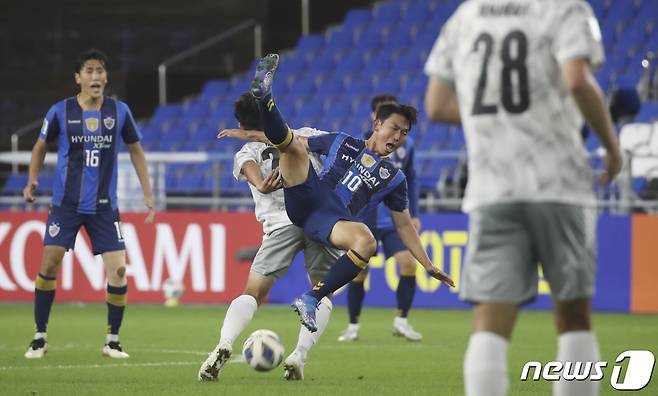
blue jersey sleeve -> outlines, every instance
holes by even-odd
[[[312,152],[324,155],[328,154],[331,147],[334,142],[339,135],[338,133],[328,133],[326,134],[309,137],[308,140],[309,151]]]
[[[52,142],[59,136],[60,132],[60,125],[57,112],[57,105],[55,105],[50,108],[45,117],[41,128],[39,138],[48,142]]]
[[[403,177],[396,187],[385,197],[384,196],[383,202],[387,207],[393,211],[400,212],[404,211],[408,206],[407,182]]]
[[[407,182],[407,187],[409,203],[409,208],[411,217],[419,217],[419,196],[416,179],[416,175],[414,163],[415,152],[413,144],[408,145],[409,152],[407,161],[405,165],[404,172]]]
[[[141,140],[142,136],[138,129],[135,121],[130,110],[126,104],[120,101],[120,110],[125,120],[121,131],[121,135],[124,143],[129,144],[135,143]]]

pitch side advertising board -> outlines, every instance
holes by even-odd
[[[258,247],[262,238],[262,229],[251,213],[185,212],[159,212],[154,225],[143,224],[143,214],[123,213],[121,230],[126,244],[127,272],[129,287],[129,299],[131,303],[163,301],[162,285],[168,279],[181,279],[185,287],[181,303],[228,303],[242,292],[251,263],[237,259],[240,249]],[[592,307],[598,311],[635,312],[658,312],[658,291],[650,283],[658,277],[658,266],[652,265],[658,254],[658,244],[652,243],[658,233],[658,216],[639,215],[629,216],[603,215],[598,220],[598,251],[596,292]],[[45,212],[0,212],[0,301],[32,301],[34,282],[42,257],[42,237],[47,228]],[[422,270],[417,271],[417,291],[413,306],[431,308],[468,308],[458,299],[460,279],[468,242],[468,217],[462,214],[423,214],[421,239],[434,263],[452,275],[456,288],[449,288],[426,276]],[[105,279],[101,258],[93,256],[87,234],[80,231],[74,250],[66,254],[58,276],[57,301],[104,301]],[[365,306],[396,307],[395,290],[400,277],[394,259],[385,260],[381,249],[370,262],[370,274],[366,282]],[[275,284],[269,297],[271,303],[287,303],[309,286],[299,255],[286,275]],[[540,272],[537,280],[538,298],[526,307],[530,309],[547,309],[551,308],[550,289]],[[334,300],[339,305],[345,303],[345,291],[340,290]]]

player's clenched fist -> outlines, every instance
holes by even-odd
[[[35,201],[33,194],[36,190],[38,186],[38,182],[36,181],[31,181],[33,182],[29,182],[23,190],[23,197],[26,202],[30,202],[31,203]]]

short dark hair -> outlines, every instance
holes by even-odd
[[[234,116],[242,126],[244,129],[251,130],[262,130],[262,126],[258,104],[252,93],[243,93],[234,103]]]
[[[371,101],[371,110],[372,112],[376,112],[378,107],[383,104],[386,103],[399,103],[399,102],[396,96],[389,94],[381,94],[373,97]]]
[[[97,60],[102,63],[103,67],[107,70],[108,66],[108,59],[106,55],[101,51],[95,48],[91,48],[79,55],[75,62],[75,73],[79,73],[84,65],[88,60]]]
[[[417,121],[417,110],[412,106],[401,104],[382,104],[377,108],[376,115],[376,119],[383,123],[387,119],[393,114],[398,114],[404,117],[408,120],[410,129]]]

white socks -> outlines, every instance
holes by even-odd
[[[106,343],[113,342],[117,342],[119,341],[119,337],[118,334],[108,334],[110,333],[106,334]]]
[[[220,343],[227,342],[232,345],[236,339],[249,323],[252,319],[254,314],[258,308],[257,300],[253,296],[247,295],[241,295],[232,301],[227,311],[220,333]]]
[[[325,297],[320,300],[316,314],[316,320],[318,329],[315,333],[311,333],[305,326],[301,325],[298,339],[298,343],[295,349],[295,352],[299,353],[304,361],[306,360],[307,353],[318,340],[324,331],[328,323],[332,311],[333,305],[330,299]]]
[[[37,339],[42,338],[47,341],[47,333],[45,332],[36,332],[33,339]]]
[[[590,331],[573,331],[564,333],[558,337],[558,346],[557,361],[566,362],[598,362],[600,359],[600,355],[597,341],[595,335]],[[553,383],[553,396],[584,396],[597,395],[599,388],[599,382],[586,380],[582,381],[567,381],[563,379]]]
[[[464,360],[464,372],[465,392],[467,396],[503,396],[507,394],[509,383],[507,364],[507,357],[508,341],[504,338],[491,332],[477,332],[471,335]]]

